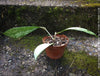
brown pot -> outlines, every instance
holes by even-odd
[[[57,47],[53,46],[51,46],[47,48],[45,49],[47,50],[45,50],[48,57],[52,59],[58,59],[62,57],[64,53],[65,48],[67,45],[69,41],[68,37],[64,35],[57,35],[57,36],[66,38],[67,39],[67,43],[65,45]],[[42,39],[43,41],[44,44],[45,42],[45,40],[51,36],[47,36]]]

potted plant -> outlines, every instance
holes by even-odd
[[[46,49],[46,53],[49,58],[54,59],[59,59],[61,56],[62,58],[62,56],[64,52],[65,48],[69,41],[68,37],[64,35],[58,35],[61,33],[65,31],[72,30],[80,31],[96,36],[96,34],[91,31],[84,28],[78,27],[70,27],[63,30],[59,32],[55,32],[54,35],[51,35],[45,27],[37,26],[25,26],[21,27],[15,27],[8,30],[4,32],[4,35],[14,38],[21,38],[26,35],[30,33],[35,30],[40,28],[44,30],[48,33],[49,36],[47,36],[42,39],[43,43],[44,44],[41,44],[35,48],[34,53],[35,61],[40,54],[41,53]]]

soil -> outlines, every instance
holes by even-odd
[[[67,44],[68,41],[67,38],[55,36],[53,36],[54,38],[54,40],[50,37],[45,40],[46,43],[53,43],[53,46],[58,47],[58,46],[62,46],[66,44]]]

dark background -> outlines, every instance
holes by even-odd
[[[86,28],[96,33],[97,35],[98,33],[98,8],[96,7],[82,7],[84,8],[80,7],[46,7],[36,6],[38,7],[34,6],[7,6],[7,5],[5,6],[1,5],[0,8],[0,31],[3,32],[13,27],[26,26],[32,26],[34,24],[37,26],[44,26],[52,33],[56,32],[54,31],[59,31],[68,27],[81,27]],[[42,30],[38,30],[38,31],[35,32],[37,33],[46,33]]]

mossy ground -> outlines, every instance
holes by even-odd
[[[71,67],[77,67],[77,69],[85,69],[87,71],[87,73],[89,73],[90,75],[92,75],[92,76],[99,76],[100,75],[100,69],[98,69],[98,58],[93,56],[90,56],[86,54],[86,52],[80,51],[80,52],[70,52],[66,49],[65,53],[64,53],[64,57],[62,58],[62,63],[63,65],[71,65],[72,64],[72,66]],[[73,63],[72,63],[73,62]],[[75,71],[75,70],[74,70]]]
[[[78,52],[71,52],[67,50],[69,49],[66,49],[64,53],[64,55],[61,60],[61,62],[62,66],[69,65],[69,67],[72,62],[73,61],[74,61],[71,67],[72,68],[73,67],[77,67],[77,69],[74,69],[74,71],[78,69],[85,69],[87,72],[88,73],[93,76],[99,76],[100,74],[100,70],[99,72],[100,68],[98,71],[98,58],[96,57],[87,55],[86,53],[82,51]],[[20,47],[25,47],[23,48],[30,49],[32,52],[34,50],[36,46],[42,43],[42,39],[44,36],[35,35],[33,36],[29,36],[25,37],[20,40],[17,40],[18,42],[16,45],[18,48],[20,44]]]
[[[27,36],[19,40],[14,40],[18,43],[17,44],[13,44],[17,47],[24,47],[26,49],[30,49],[32,52],[36,47],[37,46],[40,44],[42,44],[42,38],[45,36],[34,35],[32,36]]]

